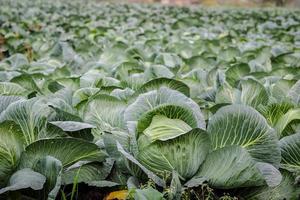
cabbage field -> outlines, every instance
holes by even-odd
[[[73,200],[112,199],[165,200],[216,200],[296,200],[300,198],[300,10],[266,8],[262,9],[179,7],[154,5],[101,3],[93,0],[83,1],[0,0],[0,199],[23,200],[43,199]]]

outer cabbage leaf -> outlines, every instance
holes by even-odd
[[[16,169],[18,165],[21,154],[24,149],[24,140],[22,132],[19,126],[12,122],[4,122],[0,124],[0,178],[1,182],[0,183],[0,187],[5,185],[7,182],[11,174],[13,174]]]
[[[1,113],[0,117],[0,121],[11,120],[18,124],[21,128],[24,135],[25,142],[26,146],[40,138],[47,137],[45,132],[47,116],[49,115],[50,111],[47,105],[40,100],[35,98],[28,100],[22,100],[11,103],[5,111]]]
[[[263,163],[256,163],[247,151],[241,147],[237,146],[227,146],[216,150],[209,154],[197,173],[194,178],[201,177],[208,181],[211,186],[218,188],[227,189],[241,187],[269,185],[278,185],[281,180],[281,174],[276,168],[269,164]]]
[[[26,94],[27,90],[19,85],[20,84],[9,82],[0,82],[0,95],[7,96],[22,96]]]
[[[289,172],[281,169],[281,173],[283,178],[281,182],[278,186],[274,187],[267,187],[267,186],[256,188],[247,188],[243,190],[242,189],[239,193],[243,198],[251,200],[270,200],[289,199],[294,200],[299,199],[300,195],[300,190],[299,186],[295,183],[295,177]]]
[[[62,162],[63,167],[67,167],[70,166],[76,162],[83,160],[88,161],[96,161],[101,162],[105,160],[106,154],[105,152],[101,151],[97,145],[80,139],[70,138],[57,138],[55,139],[45,139],[39,140],[27,146],[25,151],[22,155],[20,163],[20,168],[31,167],[37,160],[46,156],[51,156],[57,159]]]
[[[110,131],[116,129],[124,129],[125,127],[124,116],[124,112],[126,107],[126,103],[114,97],[106,95],[100,94],[91,99],[87,104],[84,114],[84,121],[94,125],[101,131]]]
[[[55,158],[51,156],[48,156],[41,158],[34,163],[33,168],[34,171],[39,173],[45,176],[46,177],[46,181],[43,188],[43,192],[44,198],[48,197],[48,200],[55,200],[56,197],[59,191],[60,187],[62,183],[61,178],[63,168],[61,162]]]
[[[283,168],[292,172],[300,172],[300,133],[298,133],[282,138],[279,142],[281,150],[282,158],[281,164],[281,168]]]
[[[105,180],[110,173],[112,169],[114,162],[113,160],[109,159],[107,161],[102,163],[96,162],[91,162],[85,163],[79,164],[81,163],[76,163],[65,170],[65,171],[62,178],[64,184],[72,184],[74,181],[74,177],[77,176],[77,182],[79,183],[83,182],[88,184],[89,183],[93,181],[98,181]]]
[[[278,137],[282,137],[284,133],[285,128],[293,121],[296,120],[300,120],[300,108],[294,108],[296,109],[291,109],[279,118],[277,122],[276,123],[274,128],[276,129]]]
[[[233,87],[234,87],[239,80],[244,76],[250,73],[250,69],[248,65],[246,64],[237,64],[227,69],[227,71],[225,73],[227,82]]]
[[[290,99],[297,105],[299,105],[300,103],[300,80],[298,80],[291,88],[288,93],[289,94],[287,94]]]
[[[277,138],[275,132],[268,124],[265,118],[255,110],[251,107],[240,105],[231,105],[220,108],[215,115],[213,115],[209,122],[208,127],[208,132],[210,136],[212,143],[213,148],[216,149],[232,145],[238,145],[242,147],[247,150],[254,159],[260,162],[266,162],[278,167],[281,158],[280,151]]]
[[[166,172],[171,174],[173,170],[177,171],[180,177],[184,179],[191,178],[197,171],[199,167],[205,159],[211,148],[210,143],[209,137],[205,131],[197,128],[190,131],[173,139],[170,139],[166,141],[157,141],[153,143],[149,143],[145,137],[140,137],[138,141],[139,149],[138,160],[146,167],[160,176],[163,176]]]
[[[22,99],[22,97],[14,96],[0,96],[0,114],[12,103],[21,99]]]
[[[257,108],[260,104],[265,105],[267,104],[269,100],[269,96],[265,88],[262,84],[257,81],[256,81],[253,79],[248,79],[246,80],[242,80],[241,83],[241,89],[242,87],[241,94],[241,102],[247,105],[249,105],[255,108]]]
[[[182,93],[187,96],[189,96],[190,95],[189,88],[186,84],[180,81],[174,79],[164,78],[155,78],[157,79],[153,79],[144,84],[138,91],[138,93],[144,93],[152,90],[156,90],[164,86],[171,89],[176,90]]]
[[[46,181],[46,177],[39,173],[35,172],[32,170],[28,168],[24,168],[26,169],[22,169],[16,172],[11,176],[7,187],[0,189],[0,194],[2,194],[9,191],[14,191],[27,188],[30,188],[34,190],[40,190],[42,189],[44,184]]]

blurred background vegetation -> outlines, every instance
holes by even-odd
[[[127,1],[133,2],[137,2],[137,3],[141,2],[148,3],[158,3],[169,4],[174,5],[172,4],[179,5],[185,5],[200,4],[208,6],[238,6],[249,7],[274,6],[278,6],[283,7],[281,6],[294,7],[300,7],[300,0],[129,0]]]

